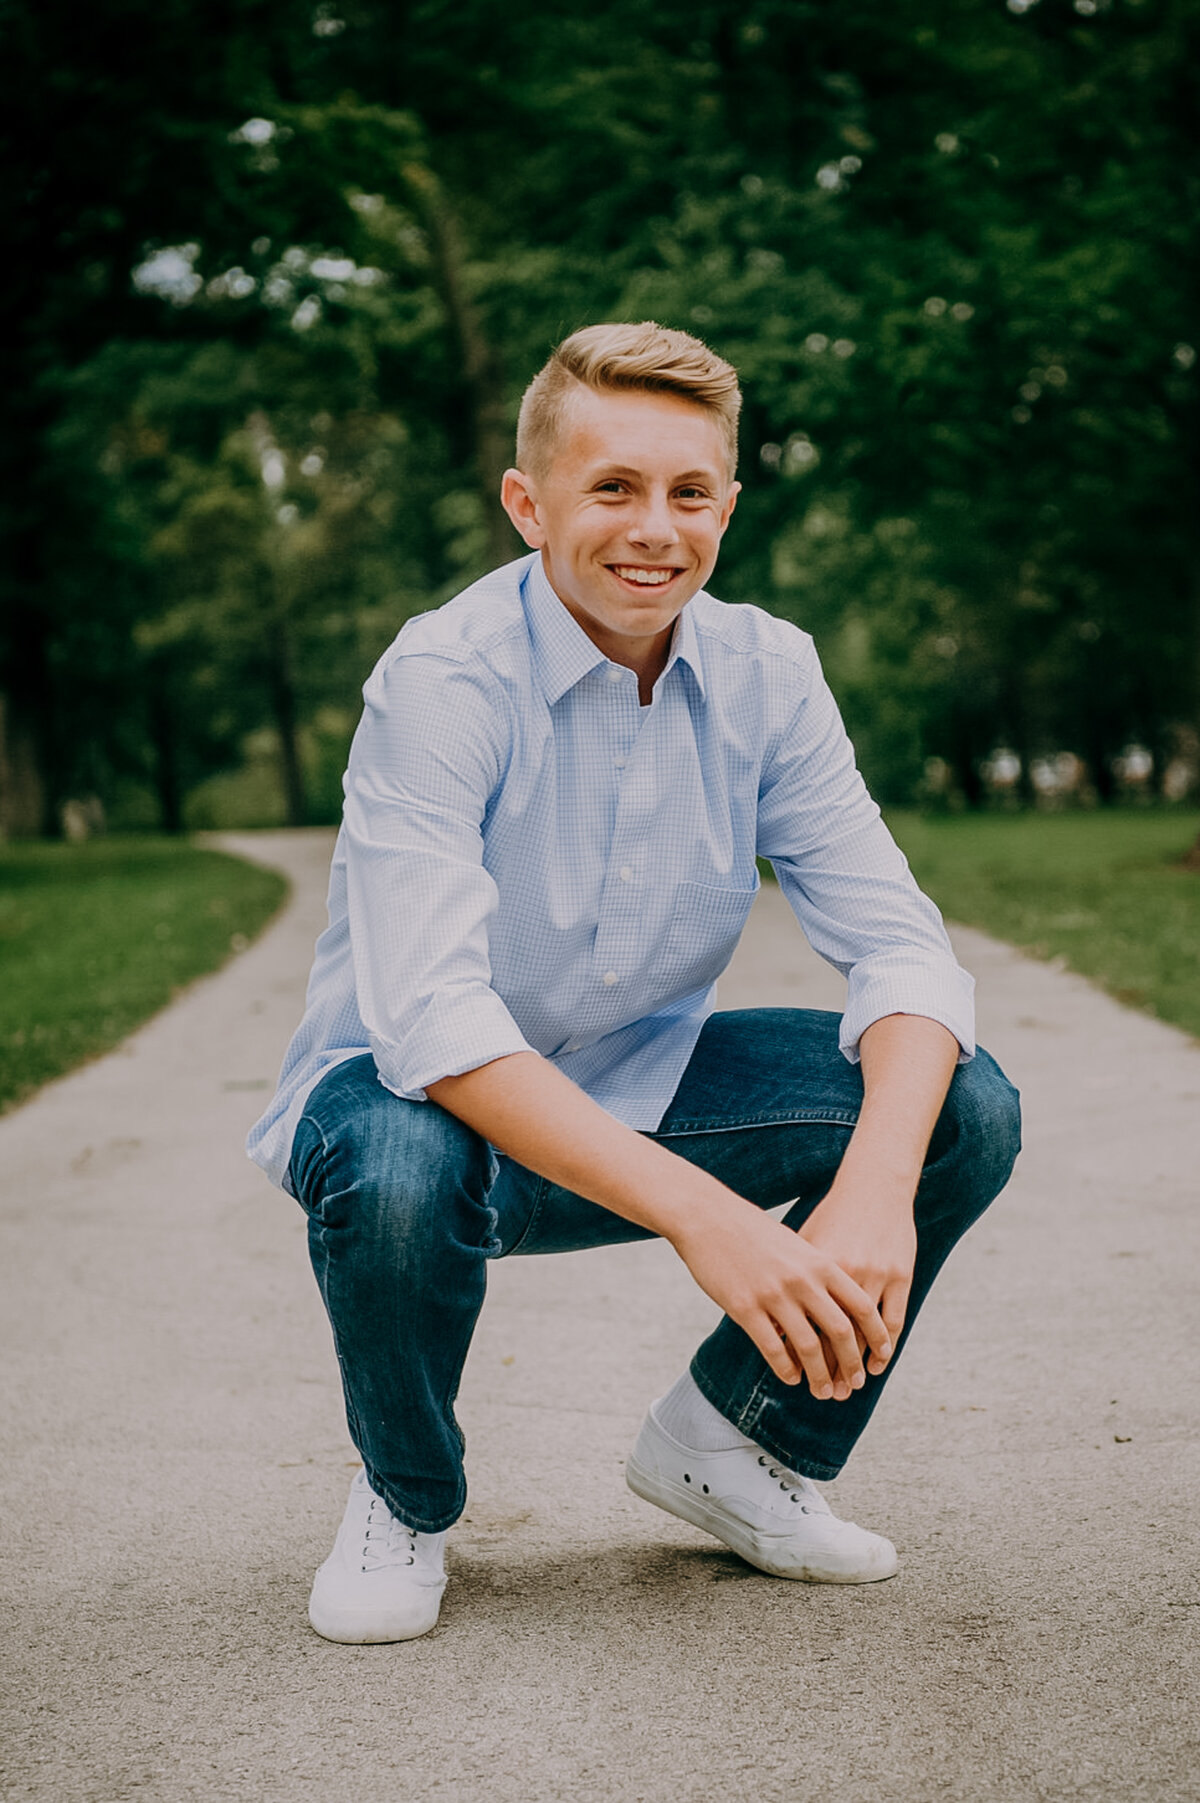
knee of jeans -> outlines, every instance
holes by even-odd
[[[957,1070],[934,1136],[930,1157],[949,1159],[957,1169],[956,1181],[966,1207],[983,1208],[1000,1193],[1010,1176],[1021,1145],[1020,1095],[991,1056],[980,1048],[974,1059]]]
[[[415,1227],[426,1246],[448,1238],[484,1245],[491,1236],[493,1212],[486,1201],[495,1173],[495,1157],[487,1143],[469,1127],[433,1103],[409,1103],[381,1089],[378,1095],[318,1122],[305,1114],[296,1130],[291,1165],[293,1181],[304,1208],[328,1230],[357,1226],[369,1233],[381,1230],[408,1238]]]

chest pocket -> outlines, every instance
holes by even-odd
[[[664,941],[662,963],[654,977],[668,990],[671,999],[705,988],[715,981],[730,961],[760,885],[757,878],[748,890],[691,882],[677,884],[673,902],[672,919]]]

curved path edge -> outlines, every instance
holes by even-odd
[[[460,1399],[473,1487],[468,1513],[451,1539],[451,1584],[441,1627],[426,1642],[360,1651],[323,1644],[304,1625],[306,1588],[339,1516],[354,1458],[342,1422],[335,1361],[307,1263],[300,1210],[268,1186],[241,1151],[298,1016],[323,902],[330,833],[221,835],[225,848],[286,870],[293,899],[256,943],[101,1060],[55,1083],[0,1122],[0,1335],[4,1364],[1,1584],[8,1616],[0,1792],[6,1800],[324,1799],[358,1792],[441,1802],[536,1803],[585,1795],[618,1803],[674,1803],[682,1795],[915,1803],[1182,1803],[1196,1793],[1200,1535],[1195,1273],[1200,1266],[1200,1043],[972,931],[954,937],[980,984],[980,1035],[1024,1091],[1028,1145],[1010,1189],[953,1257],[863,1447],[833,1490],[838,1506],[898,1541],[901,1577],[860,1592],[761,1579],[705,1537],[631,1498],[620,1469],[646,1400],[672,1380],[713,1313],[665,1246],[649,1245],[497,1266]],[[763,890],[721,1002],[838,1006],[840,984],[806,949],[777,890]]]

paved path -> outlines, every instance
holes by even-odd
[[[980,980],[982,1036],[1025,1091],[1028,1147],[1010,1190],[952,1259],[865,1444],[832,1492],[844,1511],[893,1535],[903,1554],[899,1579],[860,1591],[770,1581],[625,1491],[620,1468],[644,1404],[678,1372],[713,1311],[663,1245],[499,1265],[463,1387],[473,1498],[452,1543],[452,1583],[437,1634],[408,1646],[347,1650],[319,1641],[303,1622],[307,1586],[340,1514],[352,1465],[326,1326],[307,1267],[299,1212],[243,1160],[240,1141],[267,1095],[298,1007],[322,908],[327,835],[258,835],[241,846],[292,874],[295,901],[261,941],[103,1061],[51,1087],[0,1125],[0,1321],[6,1382],[0,1484],[7,1722],[0,1725],[0,1796],[71,1803],[361,1798],[474,1803],[678,1803],[678,1799],[887,1803],[1166,1803],[1200,1798],[1200,1523],[1197,1500],[1200,1045],[972,932],[956,940]],[[723,995],[724,1004],[838,1004],[839,984],[805,950],[776,891],[764,891]]]

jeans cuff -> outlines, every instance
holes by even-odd
[[[771,1408],[772,1399],[765,1393],[766,1369],[744,1404],[740,1404],[708,1379],[696,1356],[690,1368],[693,1379],[708,1401],[743,1434],[785,1467],[815,1481],[833,1481],[839,1474],[846,1460],[834,1463],[800,1450],[774,1432],[767,1415],[779,1412]]]

